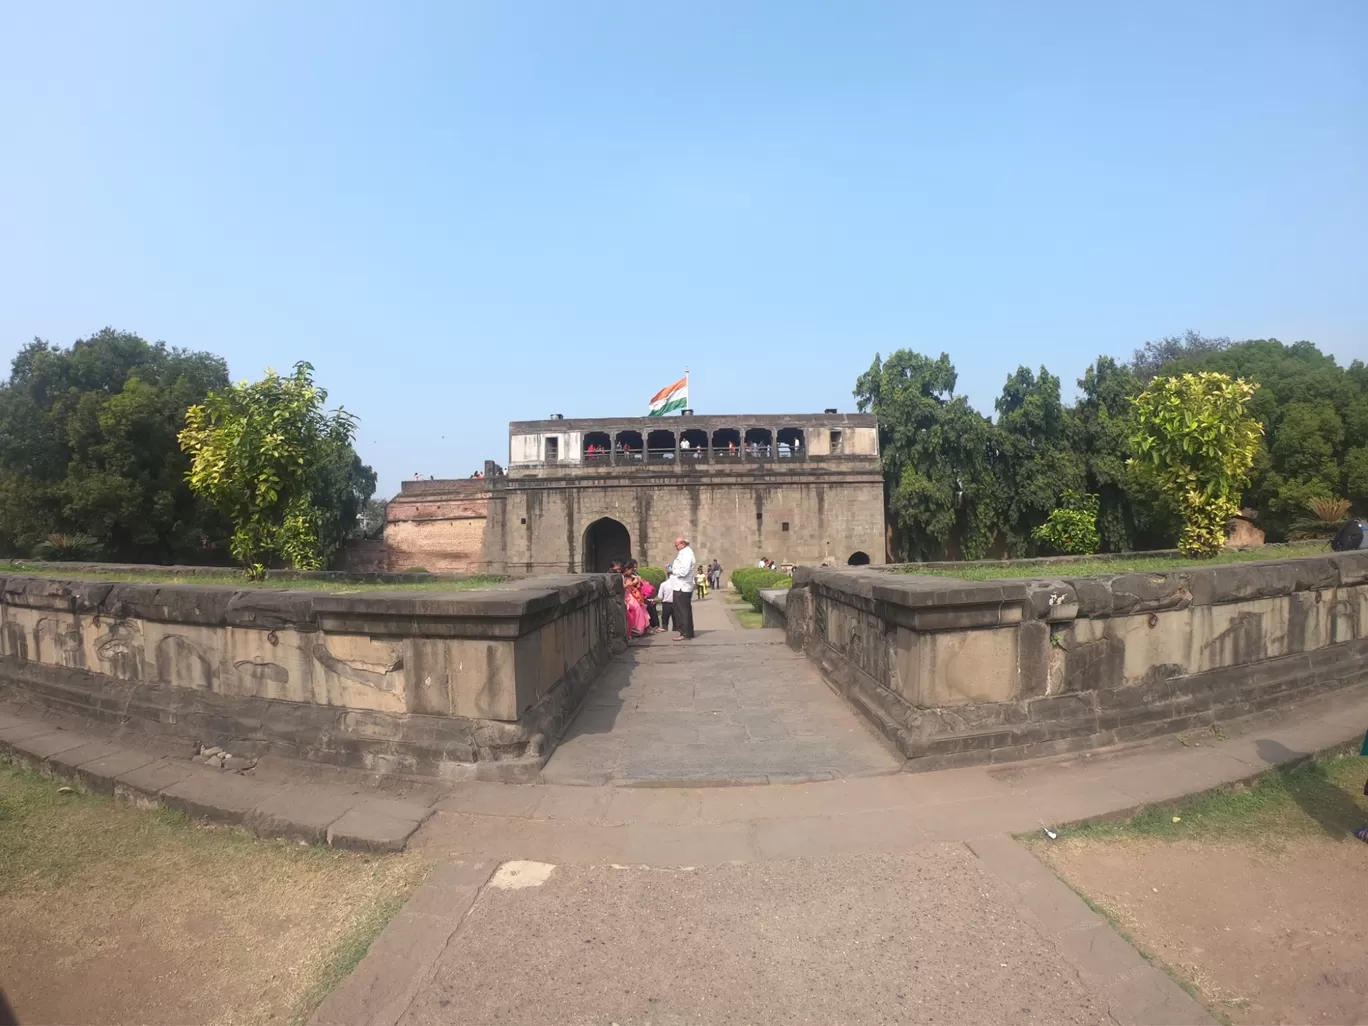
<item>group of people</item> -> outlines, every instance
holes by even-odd
[[[709,586],[716,588],[721,585],[722,567],[715,558],[707,568],[698,562],[686,538],[680,537],[675,540],[676,556],[667,571],[667,575],[658,588],[640,575],[636,559],[611,563],[610,570],[623,576],[628,628],[630,637],[642,637],[649,633],[667,633],[673,621],[676,632],[674,640],[683,641],[694,638],[692,603],[695,592],[705,598]]]

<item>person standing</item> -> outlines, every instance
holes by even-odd
[[[673,600],[676,629],[675,641],[690,640],[694,638],[694,628],[692,612],[692,602],[697,562],[693,551],[686,539],[680,535],[675,541],[677,555],[670,568],[670,574],[675,583]]]
[[[711,564],[710,573],[712,590],[716,591],[720,590],[722,586],[722,568],[718,560],[714,559]]]

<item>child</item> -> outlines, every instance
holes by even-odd
[[[673,612],[673,596],[676,586],[675,578],[667,577],[659,587],[658,594],[660,601],[660,624],[656,629],[659,634],[668,632]]]

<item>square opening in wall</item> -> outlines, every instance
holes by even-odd
[[[782,522],[781,528],[782,532],[787,532],[790,530],[790,526],[789,522]]]
[[[521,525],[526,525],[527,521],[525,517],[522,517],[520,521]]]

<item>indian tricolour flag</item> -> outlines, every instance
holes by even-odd
[[[649,416],[660,416],[684,408],[688,405],[688,374],[683,378],[661,390],[650,400]]]

